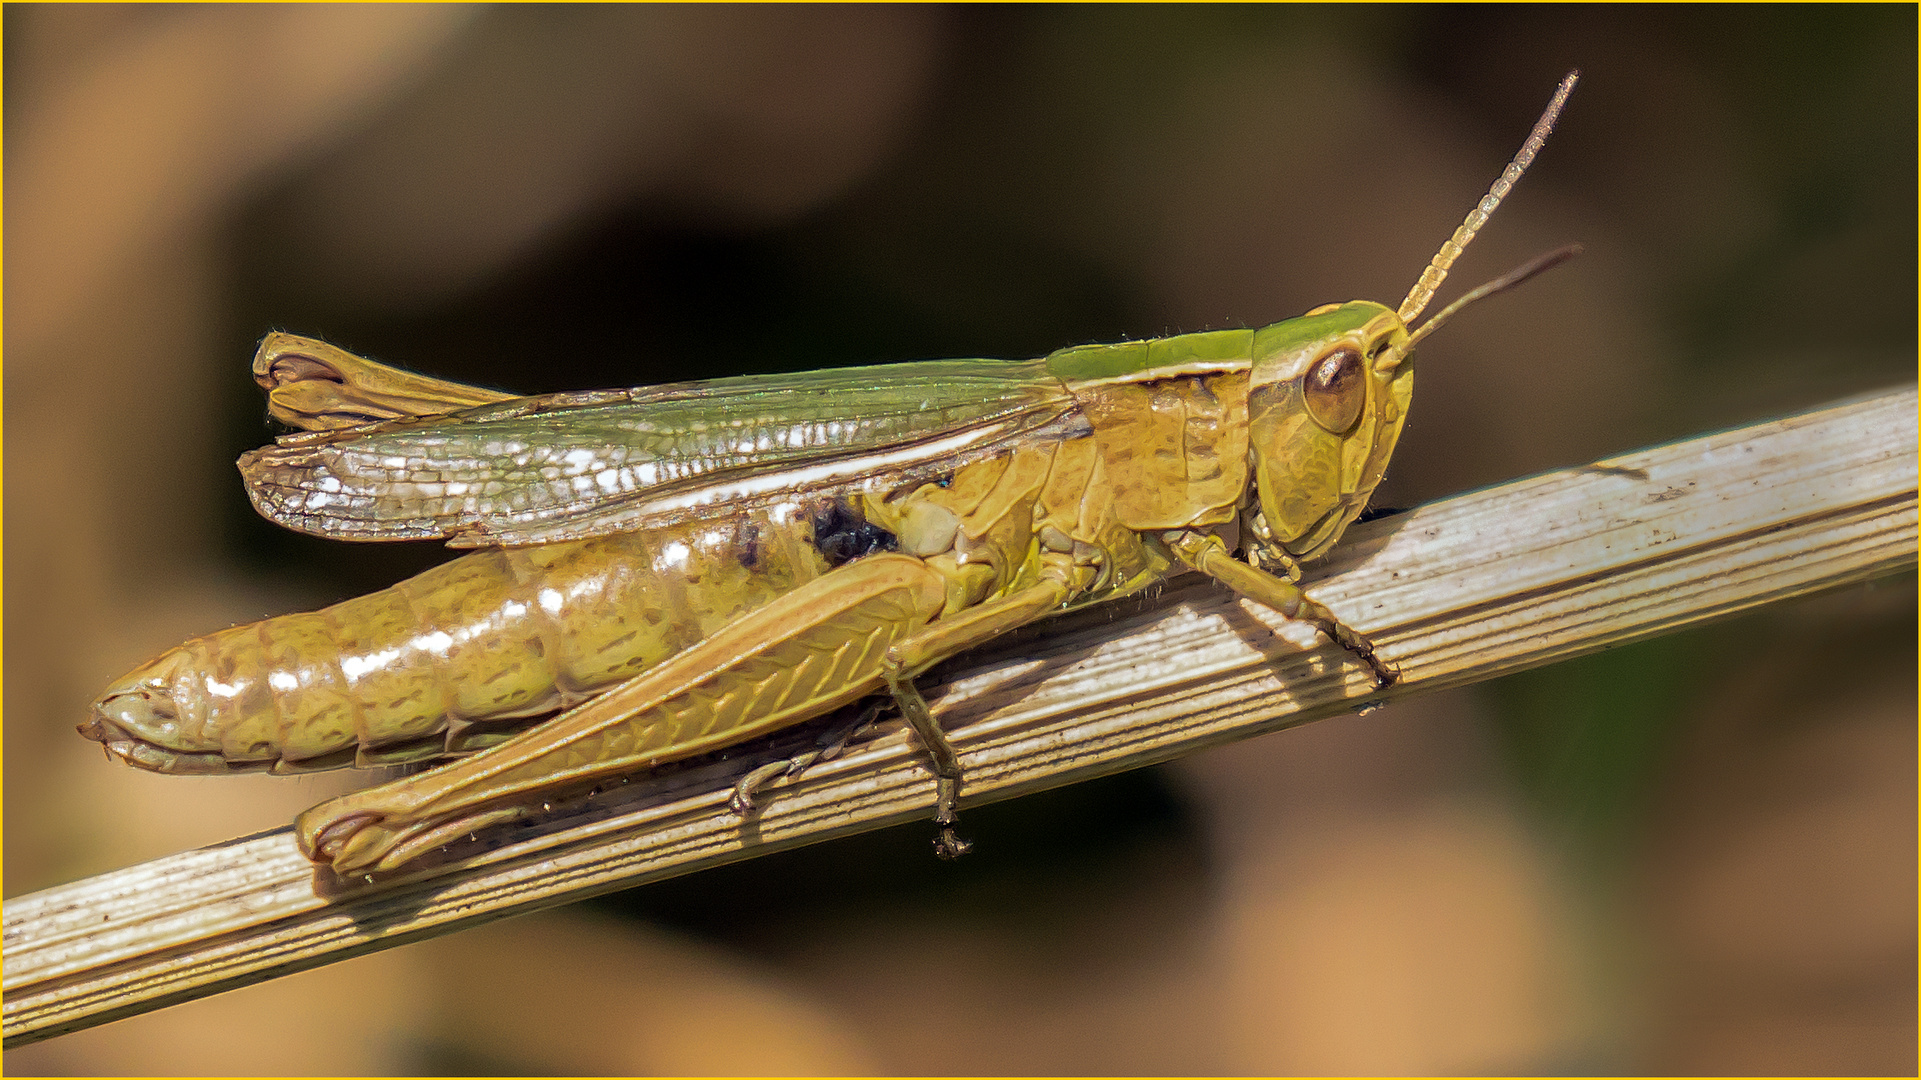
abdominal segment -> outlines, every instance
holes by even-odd
[[[278,617],[194,639],[129,676],[101,697],[84,732],[136,766],[174,772],[309,771],[347,766],[368,767],[462,755],[502,741],[547,716],[611,688],[845,561],[892,545],[890,536],[864,521],[853,499],[786,504],[675,526],[523,548],[486,550],[450,561],[389,588],[313,612]]]

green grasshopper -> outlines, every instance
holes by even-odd
[[[1412,329],[1451,266],[1543,145],[1578,75],[1570,73],[1501,177],[1435,257],[1397,310],[1366,301],[1327,305],[1270,326],[1063,349],[1033,361],[953,360],[519,398],[394,370],[309,339],[270,334],[253,366],[276,418],[303,430],[243,456],[238,464],[259,512],[295,530],[355,541],[434,537],[477,551],[366,597],[194,638],[126,676],[100,696],[81,732],[132,765],[165,773],[298,772],[454,757],[450,765],[326,801],[297,819],[301,851],[341,873],[394,868],[485,825],[520,817],[547,797],[755,739],[882,692],[891,697],[935,766],[937,852],[951,858],[968,846],[953,830],[962,766],[915,685],[916,677],[961,651],[1060,611],[1135,593],[1181,570],[1196,570],[1339,643],[1379,689],[1398,677],[1371,643],[1297,588],[1301,565],[1334,545],[1380,483],[1409,409],[1413,347],[1469,303],[1510,287],[1573,254],[1563,248],[1476,289]],[[736,809],[747,811],[760,770],[737,790]]]

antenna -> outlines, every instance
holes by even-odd
[[[1575,70],[1566,75],[1522,147],[1463,223],[1440,249],[1402,303],[1398,313],[1403,323],[1409,323],[1421,313],[1445,278],[1452,265],[1526,170],[1552,130],[1562,108],[1579,78],[1579,71]]]
[[[1411,334],[1405,345],[1396,350],[1393,355],[1396,364],[1409,353],[1420,340],[1441,326],[1462,309],[1482,299],[1513,288],[1539,274],[1583,253],[1583,247],[1578,244],[1569,244],[1537,257],[1505,275],[1471,290],[1430,318]]]

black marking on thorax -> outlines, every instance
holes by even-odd
[[[855,559],[878,552],[898,550],[898,540],[894,534],[868,522],[856,501],[849,498],[830,498],[816,502],[810,512],[815,546],[830,567],[837,567]]]

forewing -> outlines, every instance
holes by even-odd
[[[298,433],[243,456],[238,463],[254,505],[268,519],[302,532],[356,541],[444,537],[454,546],[521,545],[600,535],[808,494],[871,490],[942,473],[1074,420],[1074,400],[1038,362],[938,361],[525,398],[439,416],[411,417],[339,430]]]

